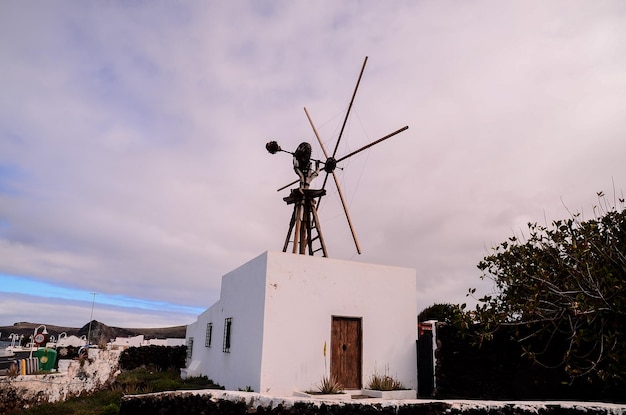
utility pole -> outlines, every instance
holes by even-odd
[[[90,295],[91,293],[93,297],[92,302],[90,319],[89,324],[87,340],[87,344],[89,347],[90,343],[90,337],[92,325],[93,317],[93,313],[95,301],[95,296],[98,294],[95,292],[91,292]]]

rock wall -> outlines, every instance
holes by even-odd
[[[143,395],[123,396],[119,415],[149,415],[161,413],[172,414],[266,415],[443,415],[626,415],[626,405],[591,402],[587,403],[577,402],[531,402],[477,401],[401,400],[361,399],[347,399],[343,401],[327,401],[314,399],[286,398],[265,396],[255,393],[226,391],[222,392],[205,390],[190,392],[168,392]]]
[[[92,392],[107,386],[115,377],[118,372],[120,351],[114,350],[108,350],[90,349],[88,358],[69,360],[63,359],[59,361],[59,371],[45,374],[18,376],[8,376],[0,377],[0,413],[4,413],[10,410],[21,408],[26,408],[37,403],[62,401],[69,397],[78,395],[84,392]]]

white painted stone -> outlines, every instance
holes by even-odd
[[[48,374],[11,377],[0,377],[0,384],[19,389],[22,397],[27,400],[54,402],[61,401],[84,392],[92,392],[106,385],[118,372],[120,351],[104,351],[97,349],[92,349],[89,353],[91,360],[86,360],[82,363],[78,360],[61,359],[59,365],[64,361],[63,366],[67,365],[66,370]]]
[[[416,389],[416,333],[417,295],[415,270],[404,268],[339,260],[278,252],[267,252],[222,277],[221,298],[187,327],[187,339],[193,338],[192,356],[186,369],[181,372],[185,376],[205,375],[229,389],[234,390],[248,386],[261,393],[277,396],[291,395],[295,390],[313,390],[330,368],[331,317],[336,316],[361,318],[363,347],[362,370],[363,384],[378,368],[386,367],[398,380],[411,389]],[[232,318],[231,352],[223,353],[224,327],[225,318]],[[207,323],[213,323],[211,347],[205,347]],[[323,349],[326,342],[328,353],[325,361]]]
[[[349,400],[353,399],[351,393],[324,394],[318,394],[299,391],[295,391],[293,394],[294,397],[322,400],[340,401]]]
[[[69,367],[72,361],[71,359],[59,359],[58,362],[58,371],[61,373],[67,373],[69,369]]]
[[[416,399],[417,395],[415,390],[399,390],[383,391],[379,390],[363,389],[362,394],[368,396],[388,400],[395,400]]]
[[[607,415],[626,415],[626,404],[597,402],[540,401],[504,401],[460,400],[417,399],[401,400],[389,400],[373,398],[338,401],[326,400],[292,396],[286,397],[273,396],[256,393],[237,391],[225,391],[210,389],[200,390],[168,392],[164,392],[141,395],[127,395],[122,399],[141,399],[152,396],[179,396],[188,394],[199,395],[210,395],[212,401],[225,400],[233,402],[244,402],[253,409],[259,405],[269,409],[273,409],[279,406],[286,408],[291,408],[297,403],[309,403],[316,407],[326,404],[339,405],[347,405],[351,404],[370,405],[381,408],[393,408],[396,414],[401,407],[428,406],[434,403],[447,405],[458,411],[490,410],[494,412],[522,412],[538,414],[554,407],[577,410],[583,413],[603,413]]]

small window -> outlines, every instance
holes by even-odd
[[[211,347],[212,338],[212,334],[213,324],[212,322],[208,323],[207,322],[206,332],[205,343],[205,347]]]
[[[224,328],[224,335],[223,348],[223,352],[228,353],[230,352],[231,338],[232,322],[232,318],[227,318],[225,319]]]
[[[195,338],[191,337],[187,339],[187,346],[186,355],[187,359],[191,359],[192,355],[193,347],[193,343],[194,339]]]

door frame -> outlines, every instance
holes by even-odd
[[[349,364],[351,366],[349,370],[353,375],[350,380],[352,384],[345,386],[345,389],[361,389],[363,384],[362,374],[363,362],[363,317],[331,315],[331,336],[330,371],[331,375],[336,375],[337,372],[342,373],[343,371],[335,365],[347,362],[339,362],[335,360],[342,358],[337,356],[339,346],[334,342],[339,341],[343,344],[343,339],[338,336],[335,331],[335,322],[356,322],[356,332],[354,336],[355,343],[350,346],[356,348],[356,355]],[[343,352],[350,345],[342,344]],[[352,333],[344,333],[344,336],[354,334]],[[336,379],[340,381],[343,379]]]

